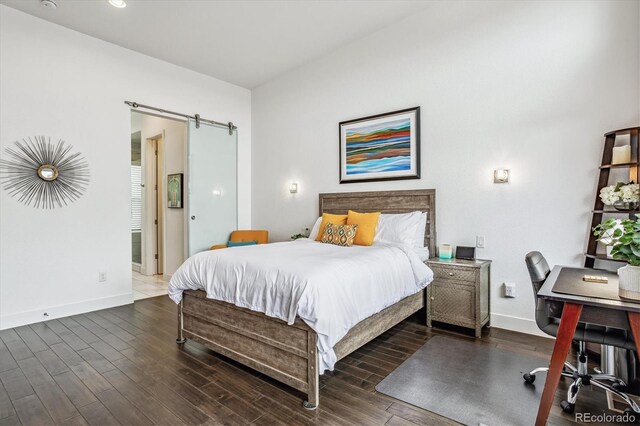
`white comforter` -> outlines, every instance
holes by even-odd
[[[432,281],[433,273],[411,249],[390,245],[340,247],[304,239],[298,241],[239,247],[203,252],[189,257],[173,276],[169,285],[169,295],[174,302],[180,303],[183,289],[205,289],[208,298],[224,301],[293,323],[297,314],[318,334],[318,351],[320,355],[320,373],[333,369],[336,359],[333,347],[357,323],[408,296],[416,293]]]

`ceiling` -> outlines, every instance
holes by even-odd
[[[330,1],[240,0],[236,1],[214,0],[127,0],[127,8],[119,9],[112,6],[105,0],[56,0],[57,10],[42,7],[39,0],[0,0],[0,3],[46,20],[138,52],[250,89],[258,86],[290,70],[300,66],[408,16],[428,6],[428,2],[420,0]]]

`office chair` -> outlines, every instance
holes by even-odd
[[[571,378],[573,382],[567,391],[567,400],[562,401],[560,405],[564,412],[571,414],[575,411],[575,403],[582,385],[592,385],[618,396],[630,406],[627,410],[640,415],[640,408],[624,391],[626,384],[618,378],[609,374],[602,374],[598,371],[593,374],[588,373],[586,343],[589,342],[635,350],[635,344],[629,331],[625,330],[602,326],[589,323],[579,322],[574,335],[574,341],[578,342],[577,361],[577,367],[565,361],[562,376]],[[526,255],[525,260],[532,283],[535,302],[535,317],[537,325],[543,332],[556,338],[560,321],[549,316],[547,312],[548,304],[545,299],[538,299],[537,294],[550,273],[549,265],[541,253],[534,251]],[[530,384],[534,383],[537,373],[548,371],[548,367],[541,367],[533,370],[523,375],[524,381]]]

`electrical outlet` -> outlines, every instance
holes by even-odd
[[[505,297],[510,298],[515,298],[516,296],[516,290],[515,283],[506,283],[505,281],[504,286],[504,293]]]
[[[101,282],[106,282],[107,280],[107,272],[99,272],[99,277],[98,281]]]
[[[485,248],[485,236],[480,236],[480,235],[476,237],[476,247],[479,248]]]

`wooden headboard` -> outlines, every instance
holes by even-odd
[[[429,248],[430,256],[436,256],[436,222],[435,189],[422,189],[418,190],[407,190],[364,192],[330,193],[319,194],[319,214],[327,213],[334,214],[346,214],[349,209],[360,212],[378,212],[389,214],[407,213],[419,210],[427,213],[427,225],[425,235],[425,246]]]

